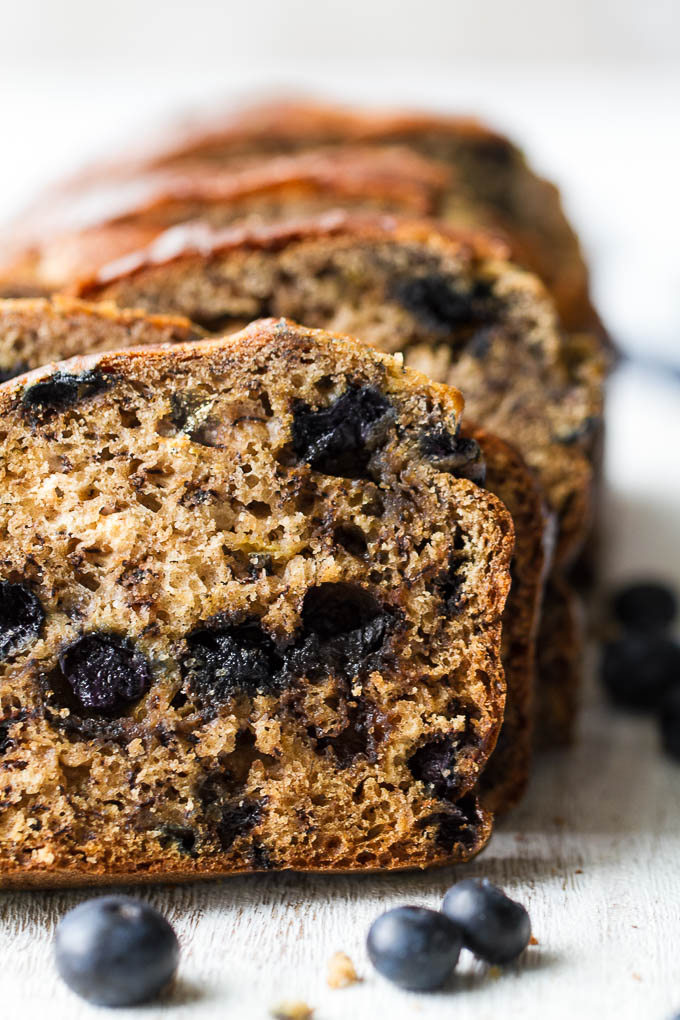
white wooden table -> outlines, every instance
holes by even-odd
[[[578,745],[571,751],[541,759],[525,804],[499,826],[486,851],[469,867],[416,875],[365,877],[258,876],[179,888],[159,887],[139,892],[167,914],[179,933],[183,948],[179,982],[168,1001],[136,1011],[117,1011],[114,1016],[175,1020],[257,1020],[281,999],[303,999],[315,1008],[315,1020],[431,1018],[553,1020],[669,1020],[680,1007],[680,768],[662,759],[651,722],[618,715],[602,705],[591,676]],[[641,368],[626,367],[612,381],[609,422],[606,577],[611,581],[642,571],[667,577],[680,587],[680,384]],[[487,875],[528,906],[538,942],[519,965],[502,972],[482,970],[465,954],[450,988],[433,995],[404,994],[370,972],[364,949],[365,933],[375,915],[393,905],[412,902],[437,906],[448,884],[463,875]],[[85,1020],[98,1014],[63,988],[52,966],[51,943],[57,919],[87,893],[0,893],[0,1020]],[[497,96],[506,113],[513,108],[530,135],[531,124],[544,165],[565,166],[575,209],[594,214],[600,194],[608,214],[599,224],[585,217],[593,242],[610,235],[616,206],[604,180],[614,180],[600,162],[582,164],[567,145],[560,150],[565,131],[583,130],[596,144],[599,120],[590,107],[607,99],[582,81],[584,102],[578,118],[546,119],[542,96],[568,110],[568,91],[516,87],[505,81]],[[0,215],[10,211],[9,195],[19,199],[23,186],[37,184],[40,132],[22,131],[27,117],[41,115],[48,131],[52,111],[59,136],[75,146],[81,128],[67,126],[60,113],[70,102],[75,113],[115,108],[114,98],[36,82],[33,92],[24,94],[25,113],[12,102],[4,113],[5,129],[21,140],[15,159],[0,161]],[[605,311],[634,325],[659,322],[661,306],[651,289],[638,289],[636,314],[628,314],[634,290],[614,286],[605,291]],[[632,121],[643,133],[663,110],[632,84],[613,116],[621,120],[620,146]],[[366,980],[346,990],[330,990],[325,981],[327,961],[336,950],[347,951]],[[632,219],[628,204],[617,244],[601,251],[600,278],[606,283],[608,259],[621,255],[636,229],[661,221],[650,214]],[[640,260],[628,264],[633,277],[649,254],[659,265],[662,251],[640,243]],[[670,211],[671,198],[658,186],[644,199]],[[668,233],[667,277],[677,272],[672,228]],[[669,292],[651,272],[646,283],[667,297]],[[611,157],[621,175],[631,163],[618,159],[616,143]],[[668,299],[661,325],[669,329],[671,304]],[[673,161],[661,161],[667,181]],[[627,184],[618,176],[615,183],[623,195]],[[661,142],[678,146],[668,131]],[[439,106],[446,101],[437,84]],[[633,109],[636,95],[645,102]]]
[[[179,933],[183,949],[179,983],[163,1005],[145,1007],[140,1016],[184,1020],[256,1020],[282,999],[303,999],[315,1008],[315,1020],[452,1017],[458,1020],[611,1018],[619,1020],[668,1020],[680,1006],[680,767],[662,759],[652,722],[619,715],[603,704],[592,681],[586,696],[579,741],[571,751],[542,758],[525,803],[498,828],[485,852],[470,866],[427,873],[378,877],[256,876],[187,887],[159,887],[140,892],[167,914]],[[401,993],[371,972],[363,942],[371,920],[389,906],[413,902],[437,907],[447,886],[461,875],[488,876],[528,906],[539,945],[530,948],[520,964],[502,972],[483,970],[464,952],[459,973],[445,991],[429,995]],[[661,571],[673,556],[678,570],[680,492],[672,491],[665,467],[680,450],[680,385],[660,382],[641,370],[626,367],[613,382],[610,412],[609,564],[609,576],[623,576],[645,565]],[[17,893],[0,893],[0,1017],[24,1020],[91,1017],[95,1012],[62,987],[51,962],[51,940],[58,917],[88,893]],[[326,963],[336,950],[346,950],[366,980],[350,989],[332,990],[326,986]]]

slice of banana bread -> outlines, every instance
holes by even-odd
[[[545,580],[551,557],[553,532],[540,487],[517,451],[509,444],[481,429],[465,428],[463,434],[478,441],[486,464],[485,488],[499,497],[512,516],[515,530],[515,545],[511,568],[512,584],[503,616],[502,641],[502,658],[507,688],[504,720],[497,744],[481,778],[480,789],[484,805],[496,814],[505,813],[520,801],[529,780],[532,756],[536,694],[536,644]]]
[[[316,327],[342,330],[389,352],[403,351],[407,362],[437,380],[449,382],[464,391],[471,419],[515,445],[542,482],[550,505],[560,518],[556,559],[565,564],[577,553],[588,531],[592,477],[590,453],[602,412],[602,375],[596,353],[589,349],[584,366],[579,349],[558,330],[552,303],[538,279],[504,260],[505,247],[476,235],[445,234],[431,223],[333,213],[315,219],[268,227],[213,231],[204,224],[184,225],[165,232],[152,246],[116,262],[76,288],[83,297],[185,315],[209,329],[224,330],[263,314],[284,315]]]
[[[120,310],[110,303],[91,304],[71,298],[56,296],[50,300],[37,298],[30,299],[0,300],[0,382],[52,361],[63,360],[82,353],[93,353],[139,345],[189,341],[205,335],[201,329],[183,317],[153,316],[130,310]]]
[[[536,620],[539,609],[543,567],[546,560],[544,545],[546,521],[538,486],[517,452],[510,445],[480,429],[463,433],[480,443],[486,466],[486,488],[500,498],[514,519],[516,537],[512,568],[513,583],[503,616],[503,663],[508,691],[503,728],[499,742],[484,776],[485,805],[496,813],[509,810],[520,797],[527,782],[530,762],[534,679],[534,651]],[[0,362],[15,368],[7,370],[7,377],[14,375],[20,358],[31,367],[77,353],[96,353],[138,343],[186,340],[195,329],[187,320],[118,310],[112,305],[91,305],[74,299],[57,297],[51,300],[0,301]]]
[[[186,878],[272,868],[338,870],[412,867],[467,859],[482,847],[490,831],[489,815],[471,793],[494,746],[504,707],[500,622],[508,587],[513,538],[512,519],[498,499],[470,479],[481,477],[480,449],[458,432],[463,401],[455,390],[432,383],[400,362],[356,343],[282,321],[257,323],[234,338],[75,359],[6,383],[0,388],[2,503],[0,608],[3,810],[0,820],[0,883],[22,885]]]
[[[403,146],[448,168],[451,179],[437,214],[456,226],[502,230],[509,240],[516,260],[536,272],[550,289],[566,326],[602,330],[589,296],[588,274],[577,238],[564,214],[557,188],[533,172],[522,152],[509,139],[472,118],[443,116],[423,113],[349,109],[321,103],[291,101],[261,103],[207,117],[166,133],[156,145],[143,144],[135,154],[78,176],[41,202],[37,212],[68,196],[89,191],[159,169],[238,166],[247,161],[273,155],[349,145],[366,147]]]

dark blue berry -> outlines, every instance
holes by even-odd
[[[670,588],[660,583],[652,582],[640,582],[621,588],[613,597],[613,611],[616,618],[624,627],[632,631],[645,632],[660,631],[668,627],[676,617],[678,608],[676,596]]]
[[[45,415],[70,408],[82,401],[100,393],[110,385],[112,380],[96,371],[86,371],[79,375],[58,371],[26,388],[22,397],[23,405],[37,415]]]
[[[0,581],[0,661],[19,650],[39,636],[43,626],[45,615],[41,603],[35,594],[21,584]]]
[[[455,436],[447,430],[440,426],[421,434],[419,442],[420,452],[440,470],[449,473],[459,478],[466,478],[481,486],[485,484],[486,466],[481,449],[476,440],[468,437]]]
[[[680,683],[680,645],[668,639],[659,636],[632,635],[606,644],[603,651],[601,674],[604,685],[612,701],[622,707],[638,711],[653,711],[673,684]]]
[[[491,284],[481,280],[466,286],[465,282],[439,273],[431,273],[427,275],[397,278],[392,284],[388,296],[410,312],[432,331],[443,333],[462,328],[486,324],[498,314],[498,303],[493,294]]]
[[[148,662],[130,641],[117,635],[102,632],[87,634],[70,646],[60,655],[59,664],[63,675],[79,704],[83,709],[111,716],[120,715],[145,694],[151,684],[151,674]]]
[[[453,737],[441,736],[423,745],[411,755],[407,762],[408,767],[415,779],[424,783],[436,797],[454,799],[459,790],[461,778],[457,769],[457,759],[458,743]]]
[[[72,991],[93,1004],[106,1006],[130,1006],[153,999],[173,977],[178,964],[179,948],[175,933],[165,918],[145,903],[126,896],[108,896],[89,900],[67,913],[58,926],[55,941],[55,957],[59,974]]]
[[[668,755],[680,762],[680,683],[668,692],[661,704],[659,712],[659,722],[663,747]]]
[[[371,454],[385,434],[387,427],[394,419],[394,410],[389,400],[375,387],[352,385],[329,406],[314,410],[302,401],[295,402],[292,431],[293,447],[296,456],[318,471],[331,475],[350,478],[364,477]]]
[[[374,668],[383,650],[395,621],[392,616],[371,592],[359,586],[344,582],[322,584],[309,589],[304,598],[301,611],[302,633],[288,657],[289,668],[294,672],[312,675],[329,672],[350,677]]]
[[[406,989],[423,991],[436,989],[444,983],[455,967],[462,945],[460,928],[441,913],[420,907],[406,906],[393,909],[380,916],[370,928],[367,940],[368,955],[377,971],[387,979]]]
[[[451,887],[445,895],[442,908],[445,914],[459,926],[463,934],[464,945],[482,960],[492,964],[503,964],[513,961],[527,946],[531,936],[531,925],[528,913],[522,905],[511,899],[499,888],[486,879],[466,879]]]
[[[279,689],[283,679],[282,671],[283,661],[277,651],[275,642],[263,629],[258,621],[248,621],[238,625],[206,627],[193,632],[186,637],[188,652],[181,664],[182,674],[188,681],[191,688],[199,694],[216,698],[222,701],[242,692],[252,695],[259,693],[270,693]]]
[[[222,807],[221,818],[217,827],[217,832],[220,843],[223,850],[229,850],[237,838],[246,834],[260,823],[262,815],[262,809],[265,801],[248,799],[241,799],[228,802]]]

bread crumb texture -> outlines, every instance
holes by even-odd
[[[5,384],[0,391],[0,760],[3,806],[0,818],[0,878],[5,885],[181,878],[280,868],[349,870],[416,866],[467,859],[485,845],[491,822],[472,792],[499,733],[504,701],[500,621],[509,585],[513,524],[501,502],[471,479],[479,473],[479,448],[459,435],[461,396],[352,341],[281,322],[258,323],[235,338],[81,359]]]
[[[337,951],[330,959],[328,964],[327,983],[330,988],[335,989],[345,988],[362,980],[359,976],[351,959],[344,951]]]
[[[287,1000],[279,1003],[271,1009],[271,1016],[276,1020],[313,1020],[315,1010],[302,1000]]]

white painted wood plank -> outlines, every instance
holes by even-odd
[[[680,893],[680,771],[660,758],[652,724],[615,716],[608,709],[593,705],[586,714],[581,742],[574,751],[544,758],[525,805],[500,826],[484,854],[468,867],[422,874],[369,877],[255,876],[211,884],[146,890],[140,894],[166,913],[180,934],[183,950],[180,983],[166,1004],[144,1008],[144,1017],[213,1018],[232,1015],[245,1019],[266,1016],[268,1008],[282,998],[303,998],[316,1007],[319,1020],[341,1020],[348,1016],[443,1017],[451,1013],[462,1020],[511,1015],[572,1020],[574,1016],[665,1019],[680,1005],[680,971],[676,960]],[[539,946],[530,948],[521,964],[496,974],[474,964],[467,953],[451,987],[434,995],[404,994],[371,973],[364,954],[364,935],[373,917],[391,905],[414,902],[437,906],[449,882],[461,875],[487,875],[528,905]],[[41,1017],[46,1008],[52,1017],[86,1018],[93,1012],[61,986],[51,963],[51,941],[57,917],[88,893],[15,893],[0,897],[3,1016],[16,1015],[19,1008],[26,1020]],[[325,985],[326,962],[337,948],[347,951],[367,980],[348,990],[330,990]],[[116,1011],[122,1019],[136,1011]]]
[[[116,1011],[116,1017],[175,1018],[179,1020],[216,1020],[231,1016],[244,1020],[266,1017],[271,1006],[284,998],[304,999],[315,1007],[317,1020],[359,1018],[489,1020],[517,1016],[529,1020],[615,1017],[619,1020],[668,1020],[680,1006],[678,935],[680,931],[680,768],[662,758],[652,721],[622,716],[602,704],[592,680],[576,748],[540,759],[527,801],[498,828],[485,852],[469,866],[421,874],[353,877],[267,875],[178,888],[160,887],[137,892],[166,913],[178,931],[183,949],[179,983],[167,1002],[138,1011]],[[539,945],[529,949],[521,963],[500,973],[480,967],[466,953],[450,988],[432,995],[402,993],[372,973],[364,953],[365,933],[374,917],[389,906],[413,902],[437,907],[448,884],[461,875],[487,875],[528,906]],[[679,391],[629,367],[614,380],[610,411],[610,464],[616,472],[609,490],[614,506],[609,533],[609,572],[622,574],[641,565],[638,544],[651,516],[674,543],[665,550],[678,561],[678,500],[660,469],[680,429]],[[51,945],[55,924],[63,912],[89,894],[85,892],[25,893],[0,893],[0,959],[2,963],[2,1017],[41,1020],[45,1016],[84,1020],[95,1012],[63,988],[52,967]],[[349,954],[366,981],[346,990],[330,990],[325,983],[327,961],[340,948]],[[658,490],[671,491],[670,515],[659,519]],[[643,432],[628,426],[634,397]],[[626,491],[637,494],[631,506],[626,503]]]

